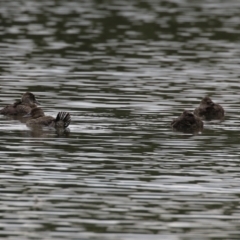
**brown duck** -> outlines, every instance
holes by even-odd
[[[38,107],[34,108],[26,115],[23,117],[32,117],[32,119],[28,120],[25,124],[29,127],[42,127],[46,126],[47,127],[51,127],[59,129],[64,129],[68,127],[71,121],[71,118],[69,113],[65,112],[60,112],[58,113],[56,118],[55,118],[51,116],[45,116],[45,115],[42,109]]]
[[[201,119],[193,114],[192,112],[185,110],[180,116],[172,121],[171,126],[174,130],[186,132],[194,132],[199,131],[203,129],[203,123]]]
[[[222,106],[213,102],[210,97],[204,97],[200,103],[199,107],[198,107],[194,110],[194,114],[202,118],[203,119],[207,120],[222,119],[224,116],[224,110]]]
[[[0,110],[0,114],[7,115],[22,116],[28,113],[33,108],[38,106],[35,104],[39,104],[39,102],[38,102],[33,94],[29,92],[27,92],[23,94],[21,100],[16,101],[14,104],[10,105],[7,106]]]

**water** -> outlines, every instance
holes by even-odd
[[[172,1],[103,1],[92,0],[52,1],[16,0],[0,2],[0,65],[1,107],[14,101],[27,91],[33,91],[47,115],[56,116],[59,111],[69,111],[72,117],[69,134],[59,135],[53,131],[45,130],[38,132],[31,131],[22,123],[0,115],[0,132],[1,136],[0,157],[1,174],[0,189],[0,237],[8,239],[112,239],[121,240],[144,239],[186,240],[195,239],[239,239],[240,232],[239,141],[239,78],[240,74],[239,21],[240,2],[236,0]],[[205,95],[209,95],[226,109],[226,119],[222,122],[206,122],[203,132],[197,135],[173,132],[169,127],[172,119],[180,115],[184,109],[194,110]]]

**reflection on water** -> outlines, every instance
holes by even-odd
[[[165,239],[215,239],[238,239],[239,235],[239,141],[239,119],[238,108],[240,101],[238,97],[240,69],[239,50],[239,18],[240,2],[236,0],[224,2],[217,0],[191,1],[135,1],[102,1],[92,0],[52,1],[17,0],[0,2],[1,37],[0,46],[0,58],[1,108],[21,97],[23,92],[30,91],[36,95],[47,115],[54,116],[60,111],[69,111],[72,117],[70,131],[62,134],[50,130],[32,131],[18,120],[0,116],[1,149],[1,205],[0,236],[15,239],[37,239],[40,234],[42,239],[81,239],[159,239],[159,235]],[[202,134],[196,135],[173,132],[170,127],[171,120],[185,110],[193,110],[206,94],[226,109],[226,117],[224,121],[205,122]]]

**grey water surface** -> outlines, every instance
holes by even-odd
[[[56,116],[59,111],[68,111],[73,118],[68,133],[60,135],[52,130],[44,129],[40,132],[30,130],[20,121],[0,115],[0,239],[78,239],[145,240],[240,239],[240,88],[240,0],[205,0],[201,1],[187,0],[123,0],[119,1],[95,0],[40,0],[0,1],[0,108],[12,103],[27,91],[33,92],[47,115]],[[170,120],[180,115],[184,109],[193,110],[206,94],[225,108],[226,116],[224,121],[205,122],[204,130],[198,134],[188,134],[171,131]]]

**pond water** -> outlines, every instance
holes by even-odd
[[[127,0],[116,1],[99,0],[41,1],[29,0],[0,2],[0,86],[1,108],[19,98],[26,91],[33,91],[47,115],[56,116],[59,111],[68,111],[72,117],[69,133],[60,136],[53,131],[44,129],[41,133],[32,131],[19,121],[0,116],[0,132],[1,136],[0,157],[1,172],[0,179],[0,239],[111,239],[122,240],[145,239],[183,240],[200,239],[208,240],[225,239],[239,239],[240,233],[240,163],[239,147],[240,119],[239,109],[240,103],[240,46],[240,1],[205,0],[201,1],[183,0]],[[198,134],[188,134],[171,131],[170,120],[180,115],[184,109],[193,110],[206,94],[225,108],[226,116],[224,121],[205,122],[204,130]]]

